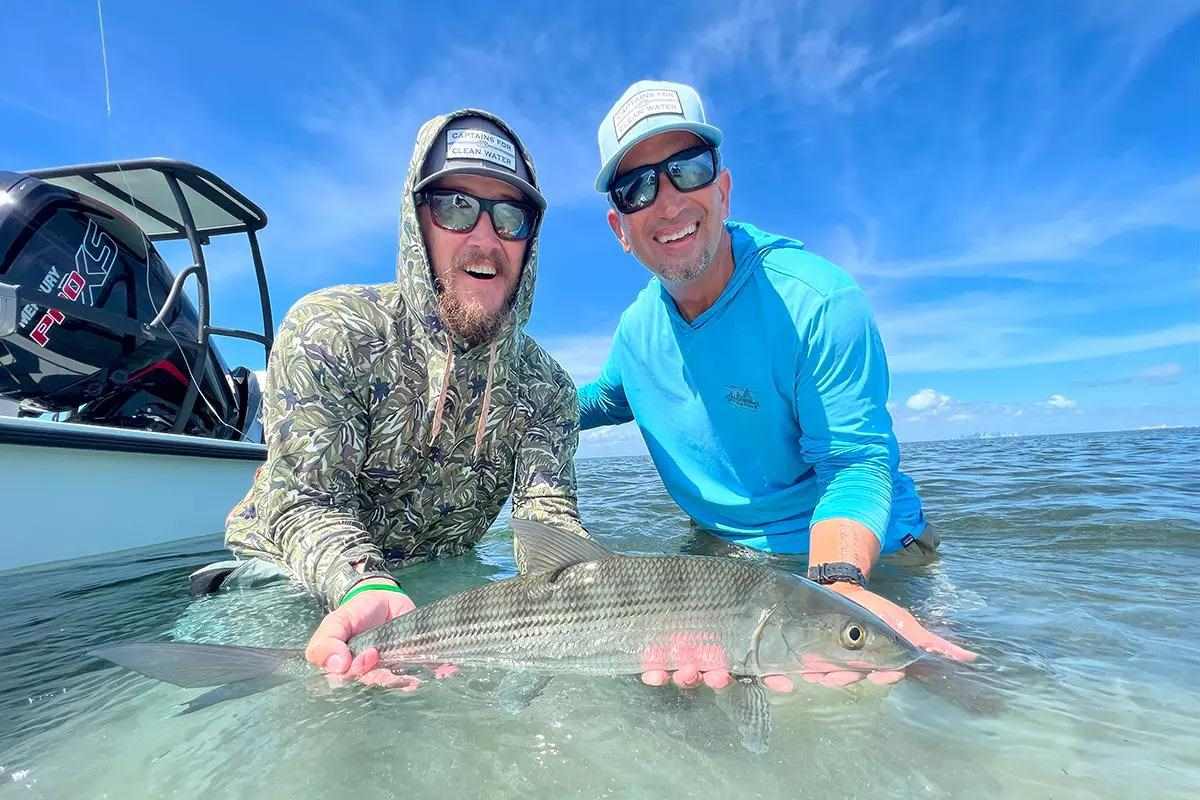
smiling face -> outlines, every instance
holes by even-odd
[[[649,269],[669,284],[689,283],[704,275],[716,258],[724,231],[723,224],[728,215],[731,180],[728,170],[722,170],[716,181],[698,190],[681,194],[665,176],[660,174],[657,198],[649,207],[631,214],[622,214],[610,208],[608,214],[609,225],[624,249],[632,253]],[[615,174],[620,175],[636,167],[655,163],[701,142],[695,135],[682,131],[671,131],[650,138],[633,147],[622,160]]]
[[[518,289],[529,240],[515,241],[502,239],[496,235],[490,215],[484,211],[471,231],[460,233],[443,229],[433,222],[429,206],[423,205],[417,209],[420,225],[435,278],[441,317],[449,329],[473,346],[491,340],[499,332]],[[445,176],[427,189],[458,190],[481,198],[526,201],[521,191],[505,182],[481,176],[457,174]]]

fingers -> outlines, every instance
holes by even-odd
[[[413,675],[398,675],[385,668],[378,668],[365,673],[358,678],[360,682],[367,685],[400,690],[404,692],[411,692],[419,688],[421,681]]]
[[[681,688],[693,688],[701,684],[703,681],[702,675],[699,669],[690,666],[688,667],[682,667],[674,672],[672,679],[675,684]]]
[[[724,689],[732,683],[733,679],[730,672],[723,670],[712,670],[703,673],[703,682],[710,688],[716,690]]]
[[[893,684],[904,678],[904,671],[878,671],[867,674],[867,681],[879,685],[888,685]]]
[[[351,654],[347,642],[352,635],[349,628],[349,622],[345,615],[340,615],[335,611],[325,617],[310,639],[305,651],[305,657],[310,663],[334,673],[346,672],[351,663]]]
[[[789,676],[783,675],[768,675],[763,677],[762,682],[769,690],[779,693],[789,693],[795,690],[795,686],[794,682]]]
[[[375,592],[369,591],[354,597],[351,601],[326,615],[313,634],[305,650],[305,657],[310,663],[336,674],[345,673],[359,675],[366,671],[361,664],[361,653],[358,657],[352,655],[347,644],[350,639],[359,634],[412,610],[415,606],[407,595],[394,592]]]
[[[919,644],[923,649],[939,654],[960,662],[972,662],[978,658],[978,654],[958,646],[935,634],[929,633],[929,639]]]
[[[450,677],[458,672],[459,668],[455,665],[451,664],[442,664],[434,669],[434,678],[440,680]]]
[[[645,685],[652,686],[660,686],[664,685],[670,681],[670,674],[664,670],[649,670],[642,673],[641,679]]]

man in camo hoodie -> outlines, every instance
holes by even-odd
[[[573,459],[578,437],[575,387],[566,373],[522,328],[529,318],[537,269],[536,235],[545,206],[529,155],[511,129],[493,114],[467,109],[429,120],[419,131],[403,194],[396,283],[370,286],[339,286],[301,298],[283,321],[268,366],[263,404],[268,456],[249,493],[227,517],[226,544],[237,556],[268,561],[321,597],[333,608],[308,644],[308,659],[329,671],[389,682],[373,650],[352,655],[345,644],[350,637],[414,608],[389,568],[466,551],[484,534],[511,493],[514,517],[536,520],[585,535],[578,517]]]

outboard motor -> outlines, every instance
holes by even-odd
[[[245,387],[232,385],[225,366],[212,344],[197,344],[198,316],[192,303],[180,292],[170,299],[168,311],[157,321],[171,291],[173,276],[143,231],[133,221],[95,199],[26,175],[0,172],[0,397],[20,401],[23,410],[66,412],[70,421],[165,432],[176,429],[182,406],[189,405],[182,433],[236,440],[250,424],[237,395],[246,395]],[[192,382],[197,382],[201,400],[184,403]]]

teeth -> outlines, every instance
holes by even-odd
[[[681,239],[693,233],[697,230],[697,223],[693,223],[674,234],[656,236],[655,239],[661,243],[670,243]]]
[[[473,265],[465,268],[466,272],[474,276],[494,277],[497,273],[494,267],[487,265]]]

